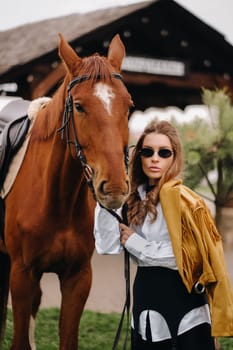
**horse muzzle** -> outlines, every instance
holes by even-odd
[[[126,178],[125,181],[122,181],[121,185],[112,184],[108,181],[102,181],[99,185],[95,187],[96,191],[95,190],[96,199],[100,204],[108,209],[117,209],[121,207],[125,201],[129,193],[130,187],[128,178]]]

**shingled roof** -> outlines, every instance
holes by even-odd
[[[139,108],[144,109],[152,105],[162,106],[175,105],[182,107],[187,105],[201,102],[201,88],[229,88],[233,96],[233,46],[225,40],[223,35],[173,0],[151,0],[125,6],[119,6],[82,14],[75,14],[28,24],[23,26],[0,33],[0,83],[3,87],[0,94],[10,94],[30,99],[45,95],[51,96],[57,88],[64,77],[65,71],[58,54],[58,32],[62,33],[66,39],[82,58],[96,52],[105,55],[111,39],[118,32],[126,48],[126,56],[122,67],[124,80]],[[15,84],[16,90],[11,90],[2,85],[10,85]]]
[[[142,2],[127,6],[115,7],[89,12],[86,14],[73,14],[52,19],[49,19],[41,21],[20,26],[10,30],[4,31],[0,31],[0,75],[6,72],[11,68],[17,65],[22,65],[51,51],[57,48],[58,44],[58,34],[60,31],[69,42],[70,42],[79,37],[92,31],[97,28],[112,22],[129,14],[137,10],[149,5],[150,1],[144,1]]]

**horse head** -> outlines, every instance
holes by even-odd
[[[133,104],[131,97],[124,84],[120,74],[122,61],[125,54],[125,48],[118,34],[112,40],[109,46],[107,57],[101,56],[98,53],[88,57],[80,58],[60,33],[59,54],[66,68],[66,76],[63,82],[66,84],[65,109],[61,131],[65,134],[69,144],[74,144],[75,147],[71,148],[71,153],[73,157],[78,157],[82,164],[86,178],[93,191],[95,198],[99,203],[107,208],[115,209],[120,207],[125,200],[129,192],[129,180],[127,172],[128,129],[128,125],[129,111]]]

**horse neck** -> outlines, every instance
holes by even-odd
[[[51,165],[48,169],[47,176],[46,190],[47,194],[51,200],[51,202],[58,201],[60,202],[62,200],[63,206],[68,207],[73,206],[78,200],[80,193],[87,190],[87,183],[84,178],[82,169],[79,160],[75,160],[71,158],[70,154],[66,153],[63,159],[62,156],[52,164],[51,160]]]
[[[31,137],[35,144],[34,153],[38,156],[41,152],[41,158],[45,163],[40,165],[35,164],[35,167],[41,166],[40,172],[42,172],[45,185],[43,190],[54,199],[58,199],[60,195],[67,198],[67,201],[71,201],[71,197],[77,197],[79,192],[83,186],[86,187],[86,183],[83,177],[83,173],[81,164],[79,160],[72,158],[70,148],[66,143],[66,141],[61,139],[61,134],[58,130],[62,124],[63,113],[65,104],[67,84],[68,78],[65,78],[63,83],[55,94],[47,107],[43,110],[41,110],[36,121]]]
[[[68,145],[66,148],[61,140],[56,140],[52,145],[50,152],[47,159],[46,169],[43,174],[43,180],[44,184],[42,187],[44,201],[47,207],[46,209],[49,213],[55,206],[58,212],[63,212],[69,208],[71,209],[76,207],[82,192],[87,193],[88,187],[86,180],[84,179],[83,172],[80,161],[71,157],[70,151]]]

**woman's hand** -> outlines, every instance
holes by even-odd
[[[134,232],[133,230],[124,224],[119,224],[120,232],[120,241],[123,246],[124,246],[127,240]]]

